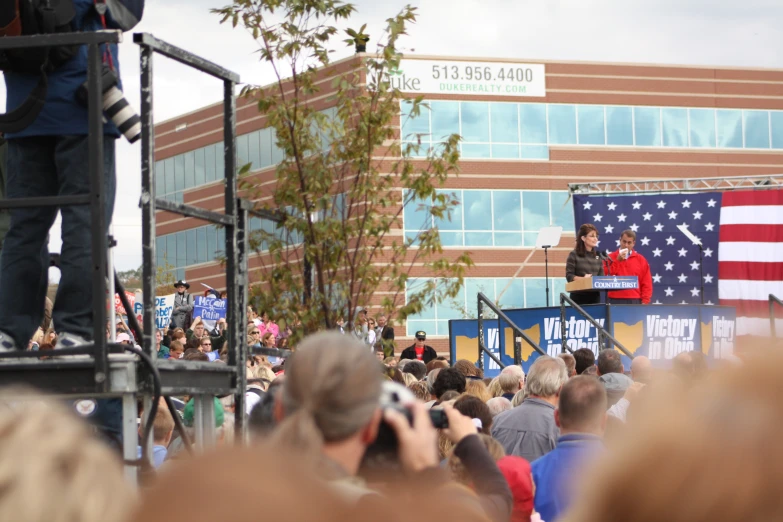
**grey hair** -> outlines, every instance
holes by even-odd
[[[568,376],[565,363],[562,359],[545,356],[540,356],[531,367],[528,374],[525,386],[525,390],[528,396],[552,397],[558,395],[560,389],[568,379]]]
[[[495,397],[486,402],[488,407],[493,418],[499,414],[505,411],[512,409],[512,403],[507,399],[503,397]]]
[[[408,363],[414,361],[411,359],[403,359],[398,362],[397,367],[398,370],[402,371],[403,369]]]
[[[520,382],[524,382],[525,376],[524,370],[519,365],[511,365],[505,367],[501,372],[498,378],[501,389],[505,393],[512,393],[521,388]]]

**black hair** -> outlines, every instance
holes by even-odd
[[[420,380],[426,376],[427,372],[427,368],[425,364],[421,361],[417,360],[413,360],[405,365],[402,372],[411,374],[418,380]]]
[[[439,400],[445,392],[452,390],[460,393],[464,393],[466,386],[466,378],[458,369],[451,367],[449,368],[445,368],[440,371],[433,385],[433,390],[435,395]]]
[[[575,367],[577,375],[581,375],[585,369],[595,364],[595,356],[592,350],[585,348],[581,348],[574,351],[573,355],[575,359],[576,366]]]

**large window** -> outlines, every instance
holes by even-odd
[[[420,149],[422,153],[448,135],[457,134],[462,136],[461,152],[463,158],[532,159],[549,159],[548,145],[623,146],[649,147],[783,149],[783,111],[663,107],[524,103],[433,101],[415,119],[408,116],[408,102],[402,104],[403,140],[409,143],[421,141],[423,145]]]
[[[496,303],[499,295],[501,308],[530,308],[546,306],[546,278],[466,278],[464,286],[455,298],[425,309],[421,313],[408,316],[406,330],[411,337],[417,330],[424,330],[429,335],[448,336],[448,320],[453,319],[477,318],[477,294],[481,292]],[[565,279],[561,277],[549,279],[549,307],[558,304],[560,293],[565,292]],[[412,279],[407,282],[407,296],[417,292],[427,280],[423,279]]]
[[[538,231],[543,227],[551,225],[562,226],[566,231],[573,228],[573,207],[568,203],[568,191],[470,190],[443,190],[459,202],[449,219],[431,218],[424,203],[410,202],[403,211],[405,236],[412,239],[422,230],[437,226],[440,232],[442,244],[447,247],[509,247],[514,248],[535,246]]]

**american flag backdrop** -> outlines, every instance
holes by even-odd
[[[705,304],[716,304],[735,306],[737,310],[737,335],[769,334],[768,294],[774,294],[783,299],[783,190],[759,190],[753,191],[645,194],[574,195],[575,231],[582,223],[593,223],[600,232],[599,250],[616,251],[621,233],[627,229],[635,230],[637,237],[635,249],[648,260],[653,278],[653,304],[701,304],[699,250],[676,226],[683,224],[703,243],[704,261],[703,271]]]

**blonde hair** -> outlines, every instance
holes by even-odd
[[[488,387],[488,391],[493,398],[500,397],[503,395],[503,391],[500,385],[499,377],[493,378]]]
[[[448,456],[448,466],[453,479],[462,484],[470,486],[473,482],[470,475],[458,456],[454,455],[453,448]],[[489,435],[483,433],[478,435],[481,441],[484,445],[495,462],[506,456],[504,449],[500,443]]]
[[[485,403],[492,397],[486,385],[483,381],[478,380],[468,379],[466,385],[465,395],[470,395],[476,397]]]
[[[527,392],[524,388],[520,390],[519,390],[514,396],[511,402],[512,406],[514,408],[518,406],[524,401],[527,396]]]
[[[314,334],[304,339],[286,365],[286,375],[282,389],[279,394],[285,417],[276,430],[273,444],[291,447],[310,454],[319,452],[323,443],[341,441],[354,434],[369,423],[379,407],[383,375],[378,370],[378,361],[363,343],[349,336],[333,331]]]
[[[18,522],[121,522],[125,519],[135,500],[134,492],[125,480],[120,462],[104,444],[94,438],[86,426],[61,404],[27,390],[13,389],[0,393],[0,520]]]
[[[418,381],[414,375],[410,373],[404,373],[402,374],[404,382],[406,383],[404,383],[406,387]]]
[[[31,339],[34,342],[40,345],[44,343],[44,331],[39,327],[33,335]]]

